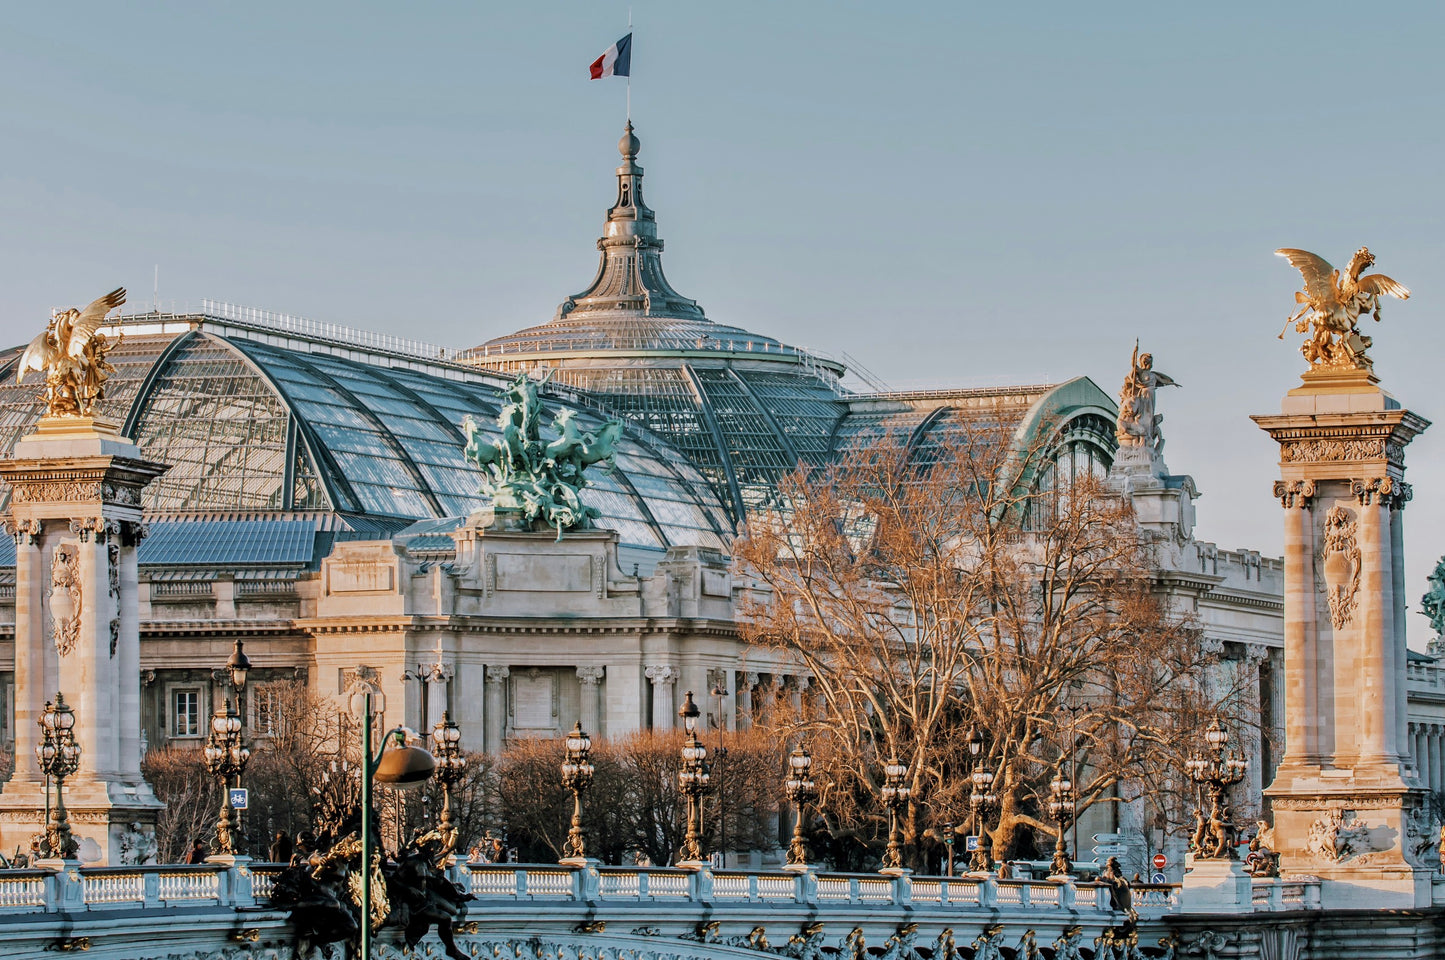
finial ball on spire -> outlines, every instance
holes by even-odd
[[[640,140],[633,132],[633,125],[629,119],[623,137],[619,140],[618,149],[624,158],[631,159],[636,157],[640,149]]]

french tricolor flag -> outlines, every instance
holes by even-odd
[[[632,34],[630,32],[612,46],[600,57],[590,65],[590,79],[594,80],[613,76],[630,77],[630,61]]]

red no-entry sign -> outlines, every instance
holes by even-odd
[[[1155,869],[1160,870],[1164,869],[1168,864],[1168,859],[1164,854],[1160,853],[1153,856],[1152,863]]]

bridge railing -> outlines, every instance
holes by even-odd
[[[475,913],[488,907],[527,901],[640,903],[655,902],[709,902],[717,905],[738,904],[795,905],[808,908],[905,906],[911,909],[957,912],[960,908],[1028,912],[1039,911],[1106,916],[1111,913],[1108,888],[1096,884],[1039,880],[1001,880],[991,877],[926,877],[796,872],[687,870],[596,865],[589,869],[533,865],[484,865],[461,863],[455,868],[455,877],[476,897]]]
[[[159,865],[100,867],[85,867],[70,863],[42,869],[0,870],[0,915],[117,909],[161,909],[177,906],[254,906],[257,899],[254,890],[255,873],[243,857],[234,864],[212,863],[197,865]],[[275,873],[282,868],[273,865]]]

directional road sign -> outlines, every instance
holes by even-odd
[[[1092,841],[1097,844],[1104,843],[1115,843],[1120,842],[1123,838],[1122,834],[1116,832],[1114,833],[1101,833],[1092,835]]]
[[[1156,872],[1151,877],[1151,883],[1160,884],[1168,882],[1165,874]]]
[[[1092,852],[1097,856],[1107,857],[1108,856],[1117,856],[1126,853],[1128,845],[1120,843],[1102,843],[1092,847]]]

